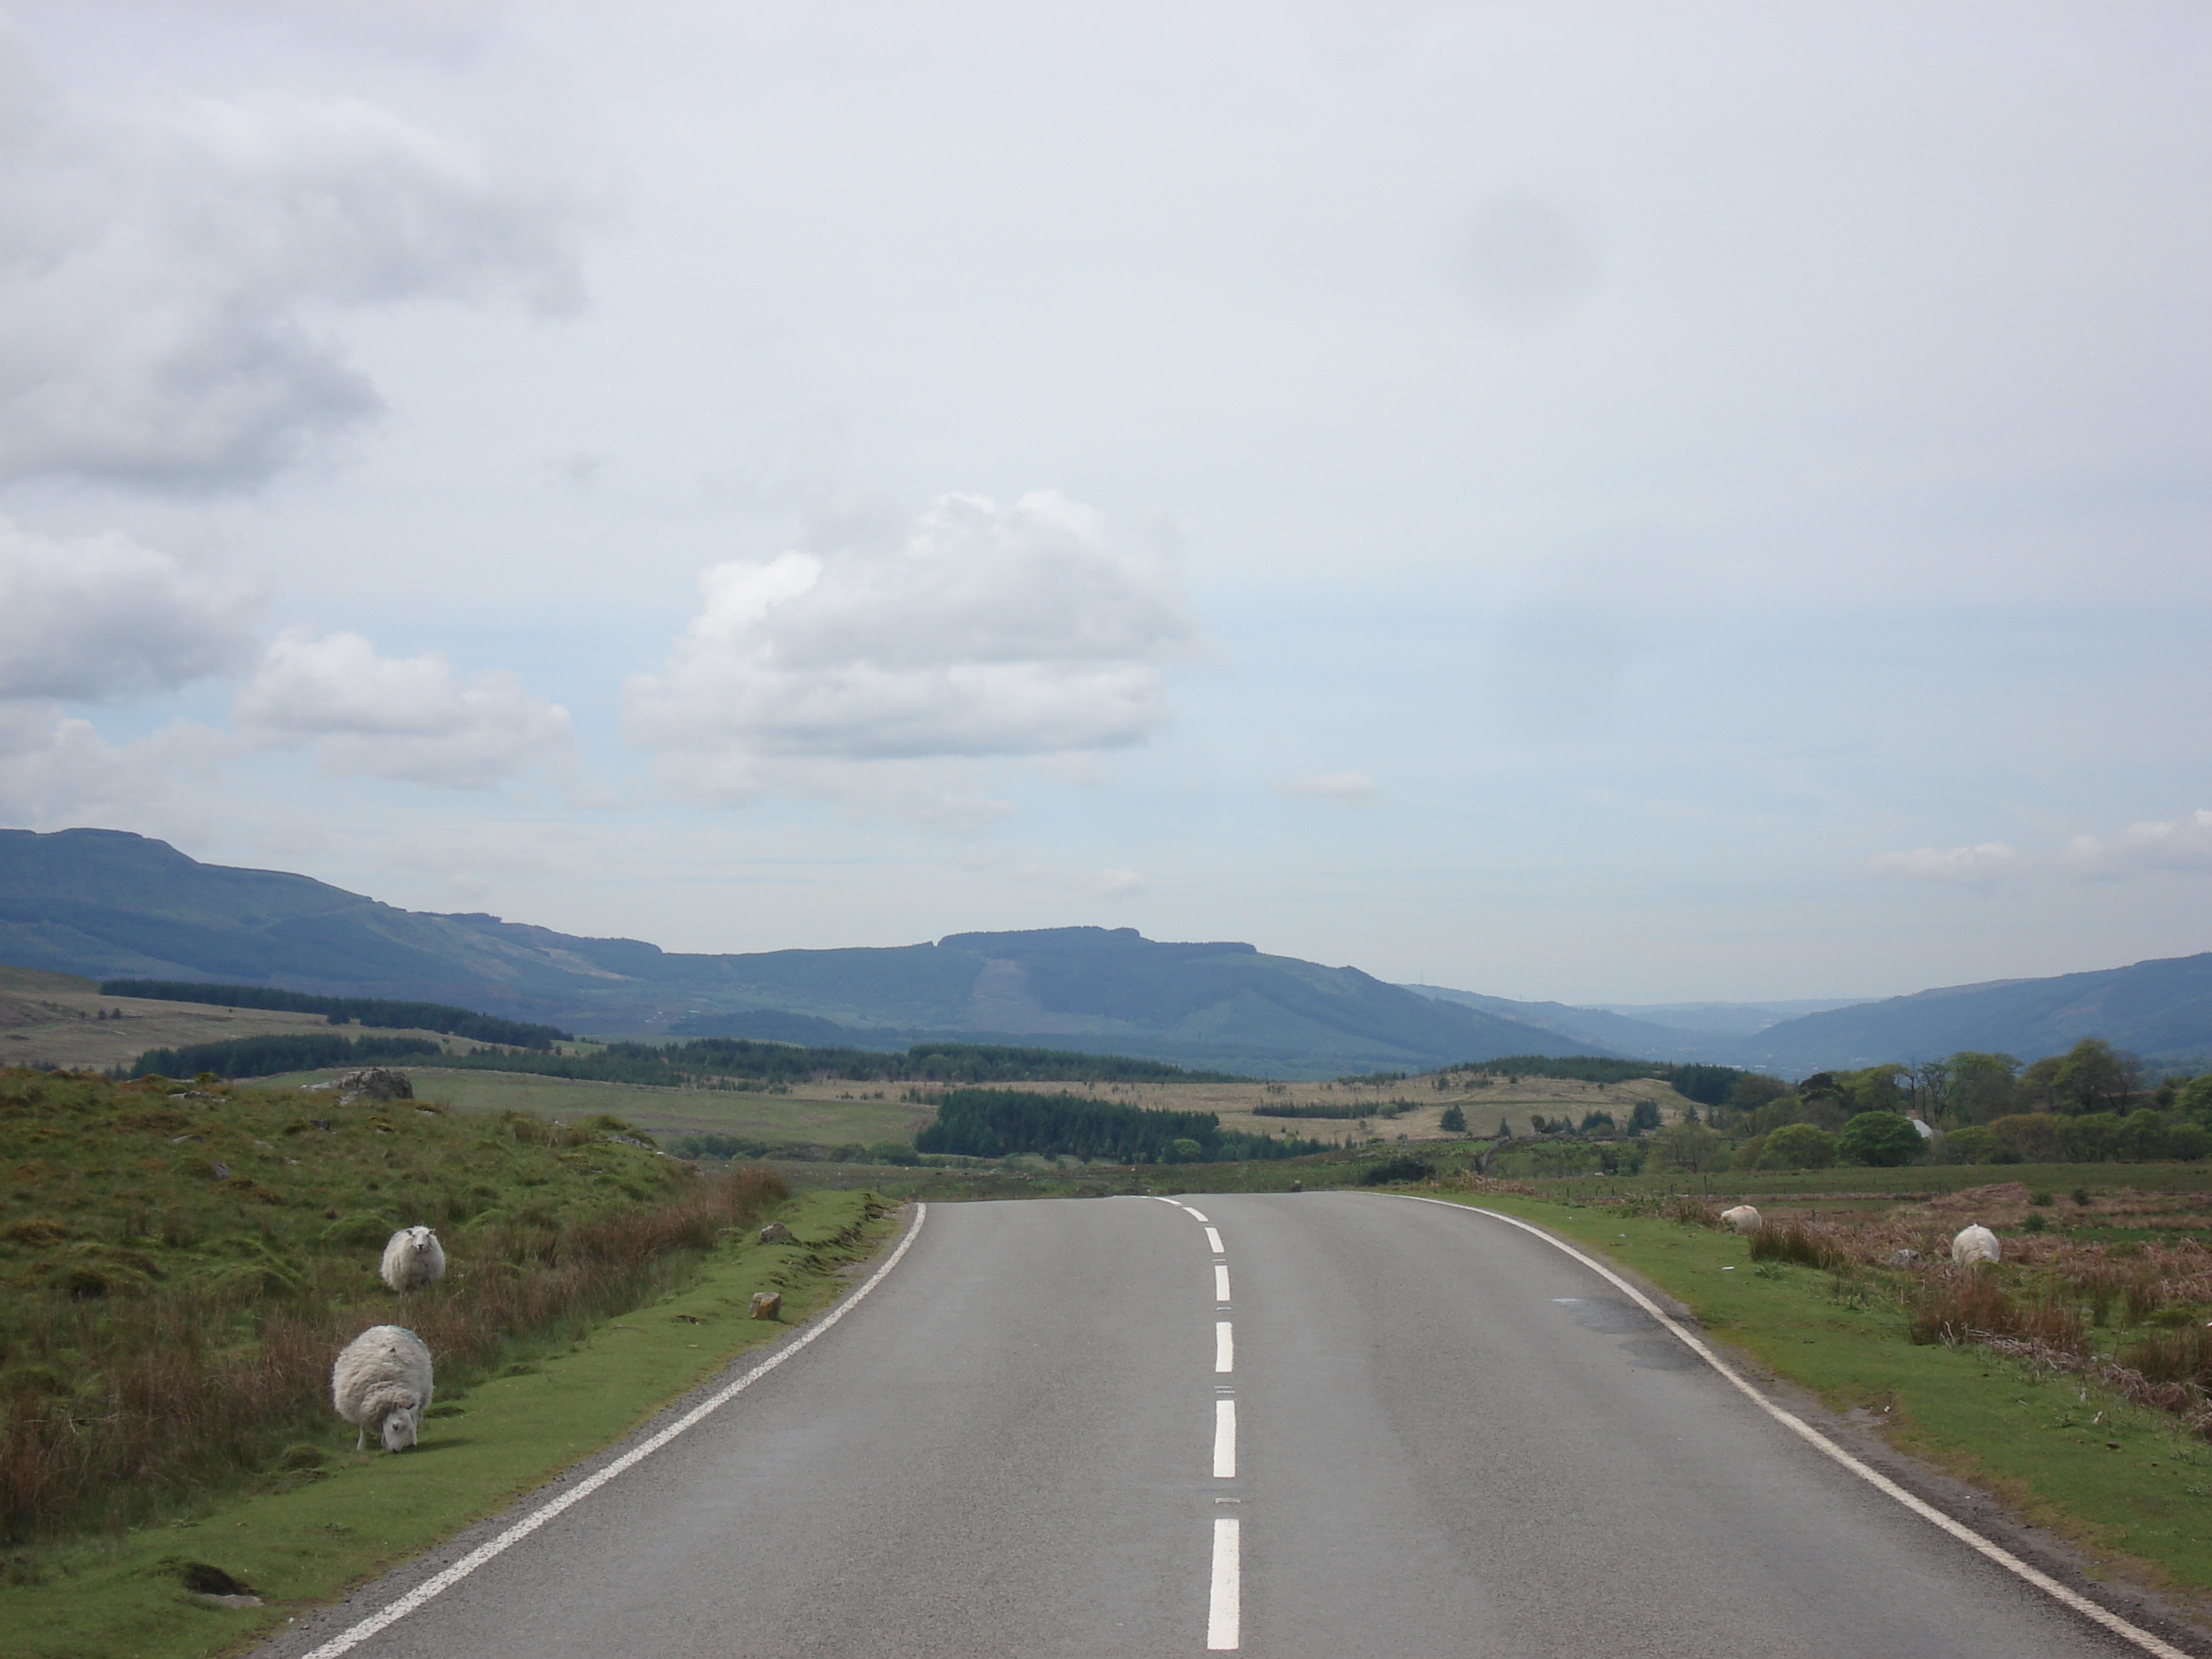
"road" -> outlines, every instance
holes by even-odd
[[[364,1659],[837,1659],[1169,1656],[1231,1650],[1274,1659],[1590,1659],[1591,1656],[1996,1659],[2136,1652],[1857,1479],[1764,1413],[1613,1285],[1536,1237],[1465,1210],[1370,1194],[1310,1194],[933,1205],[907,1255],[834,1328],[677,1439],[350,1651]],[[265,1651],[301,1656],[398,1593],[406,1575]]]

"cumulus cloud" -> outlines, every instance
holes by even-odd
[[[1341,773],[1308,775],[1289,780],[1278,786],[1280,793],[1291,796],[1331,801],[1350,805],[1363,804],[1374,799],[1377,788],[1371,779],[1357,770]]]
[[[2212,811],[2201,809],[2178,822],[2147,821],[2134,823],[2108,842],[2089,834],[2074,838],[2061,856],[2062,866],[2077,874],[2099,877],[2118,877],[2156,870],[2212,871]]]
[[[341,775],[374,776],[447,788],[487,789],[535,765],[567,763],[574,753],[574,734],[567,709],[527,692],[512,673],[488,671],[464,681],[443,656],[434,652],[405,658],[380,657],[363,636],[347,631],[321,636],[295,629],[276,640],[234,704],[234,718],[243,734],[273,746],[312,744],[324,765]]]
[[[859,525],[765,562],[724,562],[702,574],[702,605],[659,674],[635,676],[629,689],[629,728],[635,743],[662,753],[667,773],[710,797],[738,801],[775,788],[832,793],[866,787],[889,768],[911,776],[917,764],[1112,749],[1139,742],[1166,720],[1165,670],[1194,634],[1180,592],[1157,556],[1112,537],[1097,514],[1052,492],[1037,492],[1006,508],[978,495],[946,495],[908,522],[884,529]]]
[[[65,716],[53,702],[0,702],[0,823],[43,830],[84,825],[123,829],[162,836],[192,836],[206,826],[205,799],[228,745],[222,734],[188,722],[176,723],[129,744],[111,744],[86,720]]]
[[[189,568],[173,556],[116,533],[75,539],[38,537],[0,518],[0,698],[113,702],[173,690],[251,657],[258,595],[240,583]]]
[[[1970,886],[1988,886],[2027,872],[2033,865],[2033,860],[2002,841],[1941,849],[1931,847],[1881,854],[1870,860],[1869,867],[1873,873]]]
[[[185,490],[252,486],[378,411],[380,399],[330,327],[335,314],[426,299],[513,301],[544,313],[570,309],[579,300],[578,241],[593,211],[583,193],[351,99],[196,99],[109,109],[40,85],[17,37],[0,32],[0,477],[61,476]]]

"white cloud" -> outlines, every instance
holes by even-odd
[[[1341,773],[1306,775],[1287,781],[1277,786],[1280,793],[1291,796],[1333,801],[1348,805],[1365,804],[1376,797],[1376,785],[1364,773],[1352,771]]]
[[[229,744],[223,736],[204,726],[179,721],[128,744],[111,744],[84,720],[65,717],[51,702],[0,702],[0,823],[42,830],[82,826],[122,829],[171,838],[197,834],[207,828],[207,790]]]
[[[1148,884],[1139,872],[1120,868],[1108,868],[1097,872],[1097,884],[1100,892],[1109,896],[1128,896],[1143,891]]]
[[[2145,821],[2134,823],[2107,842],[2090,834],[2075,837],[2062,854],[2062,865],[2077,874],[2116,878],[2153,870],[2212,871],[2212,811],[2201,809],[2177,822]]]
[[[60,699],[84,702],[118,702],[177,688],[251,657],[257,596],[242,584],[189,569],[171,556],[115,533],[81,538],[51,538],[28,533],[0,517],[0,699]]]
[[[1972,886],[1986,886],[2022,873],[2033,866],[2033,860],[2003,842],[1992,842],[1940,850],[1931,847],[1881,854],[1870,860],[1869,867],[1873,873]]]
[[[912,775],[917,763],[1044,756],[1131,745],[1167,720],[1164,669],[1187,646],[1194,631],[1178,589],[1156,555],[1110,537],[1098,515],[1052,492],[1035,492],[1006,509],[981,496],[947,495],[902,526],[845,526],[823,545],[787,552],[767,563],[729,562],[702,574],[702,605],[659,675],[634,677],[628,697],[632,739],[663,754],[665,774],[708,797],[738,801],[775,788],[830,793],[868,791],[888,769]]]
[[[512,673],[489,671],[463,682],[443,655],[432,652],[405,658],[383,657],[360,635],[342,631],[319,638],[296,629],[278,638],[234,704],[234,718],[243,732],[260,742],[281,745],[313,744],[325,766],[341,775],[363,775],[449,788],[489,788],[537,764],[566,763],[574,754],[574,735],[567,709],[527,692]]]
[[[579,193],[351,99],[181,99],[121,109],[70,98],[39,83],[16,40],[0,31],[0,76],[9,112],[0,117],[0,478],[62,475],[185,490],[252,486],[377,411],[380,399],[329,328],[332,315],[425,299],[510,299],[542,312],[573,307],[580,292],[575,244],[591,211]]]

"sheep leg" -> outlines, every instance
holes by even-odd
[[[366,1425],[364,1422],[358,1429],[356,1443],[356,1451],[365,1450]]]

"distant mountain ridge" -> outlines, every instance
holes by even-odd
[[[641,940],[579,938],[485,915],[409,912],[297,874],[201,864],[161,842],[121,831],[85,829],[46,834],[0,830],[0,962],[101,978],[217,980],[334,994],[438,1001],[603,1035],[734,1035],[788,1042],[897,1047],[924,1039],[1034,1042],[1269,1076],[1326,1076],[1375,1070],[1416,1070],[1520,1052],[1593,1053],[1595,1046],[1483,1010],[1428,1000],[1358,971],[1269,955],[1246,943],[1160,943],[1122,927],[953,934],[932,945],[723,954],[671,953]]]
[[[1739,1063],[1799,1076],[1815,1070],[1939,1058],[1963,1049],[2009,1054],[2024,1061],[2061,1053],[2085,1036],[2096,1036],[2147,1057],[2171,1062],[2212,1058],[2212,951],[2181,957],[2148,960],[2115,969],[1936,988],[1905,996],[1839,1008],[1778,1024],[1741,1042]]]
[[[1792,1078],[1886,1062],[1938,1059],[1961,1050],[2007,1053],[2025,1062],[2064,1051],[2085,1036],[2097,1036],[2153,1060],[2171,1063],[2212,1060],[2212,952],[2044,978],[2008,980],[1936,988],[1886,1000],[1841,1002],[1748,1030],[1741,1022],[1753,1005],[1705,1005],[1736,1028],[1702,1031],[1628,1017],[1613,1009],[1522,1002],[1426,986],[1409,989],[1566,1034],[1635,1058],[1706,1061],[1759,1069]],[[1671,1017],[1686,1018],[1701,1005],[1662,1006]]]

